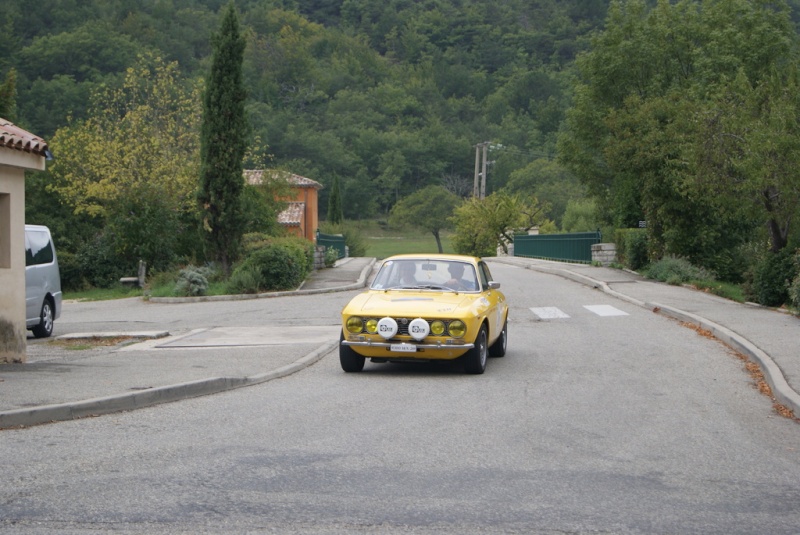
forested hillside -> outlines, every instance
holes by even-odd
[[[248,108],[255,135],[268,145],[273,160],[264,165],[280,166],[330,185],[334,175],[340,176],[348,219],[383,215],[400,198],[427,185],[447,181],[454,190],[471,187],[476,143],[490,140],[506,147],[501,153],[493,153],[489,177],[489,191],[505,185],[516,171],[518,181],[526,182],[524,169],[539,158],[553,158],[556,134],[569,101],[572,64],[576,54],[587,47],[586,34],[602,24],[608,0],[510,0],[496,3],[479,0],[392,1],[378,0],[323,0],[315,1],[236,1],[248,40],[244,69],[250,97]],[[186,81],[206,76],[211,38],[226,0],[42,0],[34,11],[21,2],[4,2],[0,8],[4,37],[0,45],[0,77],[16,68],[17,106],[15,121],[49,140],[70,118],[85,119],[93,90],[120,83],[124,72],[146,50],[177,64]],[[562,194],[549,187],[557,219],[577,185],[572,179]],[[564,183],[564,176],[551,168],[540,187],[548,191],[547,180]]]
[[[435,184],[465,198],[471,194],[476,145],[490,141],[487,193],[500,192],[480,210],[498,206],[535,214],[549,230],[623,229],[647,225],[641,256],[649,261],[679,255],[723,279],[777,291],[775,297],[753,297],[771,304],[786,300],[789,280],[800,304],[800,258],[793,258],[800,242],[800,72],[798,28],[799,0],[234,0],[246,45],[242,67],[251,129],[245,166],[284,169],[324,183],[319,204],[324,218],[331,186],[339,183],[345,219],[387,218],[398,201]],[[62,250],[79,254],[84,271],[104,263],[115,268],[143,257],[165,267],[181,259],[205,257],[198,237],[196,187],[202,90],[209,72],[213,36],[228,0],[41,0],[34,9],[22,2],[0,3],[0,114],[50,141],[56,160],[26,181],[28,220],[59,225]],[[247,192],[245,231],[270,232],[272,194]],[[494,251],[493,236],[477,254]]]

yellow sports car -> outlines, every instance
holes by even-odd
[[[369,289],[352,299],[342,312],[342,332],[340,346],[340,363],[345,372],[358,372],[363,369],[366,357],[376,362],[452,360],[462,358],[466,373],[480,374],[485,371],[487,356],[500,357],[505,355],[507,343],[507,320],[508,308],[505,296],[499,290],[500,284],[492,279],[488,266],[479,258],[456,255],[396,255],[385,260]]]

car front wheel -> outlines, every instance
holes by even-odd
[[[489,348],[489,356],[496,358],[503,357],[506,353],[507,343],[507,318],[499,337],[497,339]]]
[[[358,354],[350,347],[341,343],[344,339],[343,335],[341,335],[339,349],[340,363],[343,370],[349,373],[362,371],[365,363],[365,357]]]
[[[487,345],[487,333],[485,325],[482,325],[476,338],[474,343],[474,347],[469,350],[464,356],[464,367],[467,374],[483,374],[485,370],[488,350]]]
[[[40,314],[40,320],[39,324],[32,328],[32,332],[36,338],[46,338],[51,336],[54,328],[54,317],[53,308],[50,300],[46,298],[43,303]]]

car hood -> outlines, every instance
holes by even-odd
[[[468,294],[449,292],[444,293],[434,292],[378,291],[372,291],[353,298],[347,309],[350,313],[374,316],[420,316],[433,317],[450,316],[466,312],[476,300],[481,298],[480,294]]]

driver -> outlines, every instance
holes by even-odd
[[[474,281],[467,280],[463,278],[465,267],[466,266],[462,263],[455,262],[448,265],[448,271],[452,277],[444,283],[444,285],[455,290],[474,290],[475,286]]]

